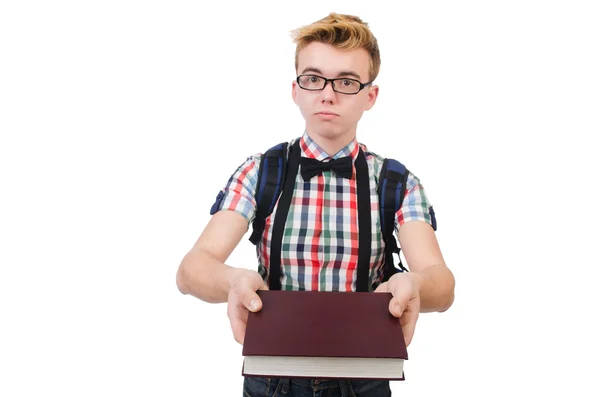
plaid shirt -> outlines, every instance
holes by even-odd
[[[326,171],[305,182],[300,173],[296,176],[295,187],[284,231],[281,256],[282,290],[355,291],[358,259],[358,227],[356,170],[354,166],[353,177],[348,179],[336,175],[334,171]],[[380,284],[383,277],[383,255],[384,244],[381,232],[377,190],[377,182],[384,159],[354,140],[331,158],[305,132],[302,137],[291,140],[289,147],[300,138],[301,156],[325,161],[351,155],[355,161],[361,146],[365,154],[369,171],[372,232],[369,290]],[[254,219],[256,208],[255,194],[261,153],[249,157],[233,174],[219,196],[218,210],[231,210],[243,215],[250,225]],[[432,224],[432,215],[429,211],[430,205],[422,185],[417,177],[409,172],[406,193],[402,206],[396,215],[396,229],[407,221],[422,221]],[[268,278],[272,228],[277,206],[266,220],[266,225],[261,240],[257,243],[258,271],[266,282]]]

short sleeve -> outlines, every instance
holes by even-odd
[[[437,228],[437,223],[433,207],[430,203],[424,188],[419,179],[413,174],[409,172],[407,180],[405,197],[404,198],[401,207],[396,214],[396,230],[405,223],[411,221],[422,221],[431,225],[435,231]]]
[[[221,210],[227,210],[237,212],[246,218],[249,224],[253,221],[256,211],[256,206],[255,193],[257,182],[258,169],[260,164],[260,155],[254,155],[247,158],[246,161],[239,166],[229,179],[224,188],[219,192],[213,205],[209,213],[212,215]]]

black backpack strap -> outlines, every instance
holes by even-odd
[[[405,194],[408,172],[404,165],[397,161],[392,159],[385,159],[382,168],[378,184],[378,190],[380,213],[381,232],[385,243],[384,266],[384,282],[388,280],[391,276],[399,271],[403,272],[408,271],[401,263],[399,254],[400,250],[394,236],[395,224],[395,217],[397,212],[400,208]],[[395,268],[393,257],[394,252],[399,258],[399,269]]]
[[[270,245],[270,256],[269,269],[268,286],[270,290],[281,290],[281,253],[283,234],[294,190],[300,162],[301,151],[298,139],[291,147],[289,162],[281,197],[274,219],[272,237]]]
[[[284,178],[287,160],[287,149],[288,145],[287,142],[276,145],[263,154],[261,158],[257,179],[257,186],[255,194],[256,206],[256,213],[252,225],[253,231],[249,239],[255,246],[260,239],[265,227],[266,218],[271,214],[281,192]]]

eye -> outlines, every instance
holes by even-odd
[[[342,85],[344,85],[346,87],[351,87],[357,85],[357,82],[355,80],[351,79],[346,79],[342,80]]]

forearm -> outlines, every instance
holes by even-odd
[[[410,272],[419,289],[420,301],[420,312],[432,312],[436,311],[441,312],[446,311],[452,304],[454,300],[454,294],[455,280],[451,271],[445,265],[432,265],[420,271]]]
[[[206,302],[215,303],[227,302],[229,290],[232,282],[233,275],[237,269],[229,266],[218,260],[209,254],[201,250],[192,250],[185,256],[180,265],[177,274],[177,286],[182,293],[191,295]]]

